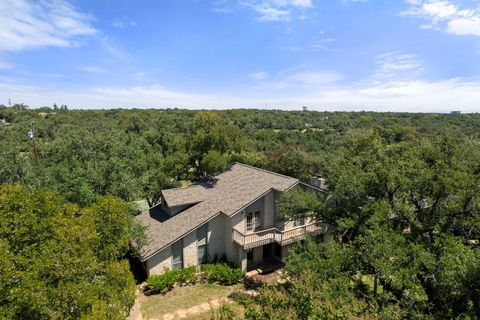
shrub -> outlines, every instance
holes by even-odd
[[[165,293],[171,290],[176,283],[187,284],[195,284],[198,279],[195,266],[191,266],[183,269],[176,269],[167,271],[163,274],[159,275],[155,275],[149,276],[146,282],[148,286],[148,293]]]
[[[236,303],[245,307],[251,305],[254,299],[251,295],[246,292],[242,291],[237,291],[233,293],[229,296],[229,297],[233,299]]]
[[[217,282],[226,285],[231,285],[240,282],[243,278],[243,272],[238,268],[233,268],[229,266],[225,263],[218,264],[204,264],[202,267],[203,275],[205,280],[210,283]]]
[[[177,271],[177,281],[178,283],[187,284],[194,284],[198,281],[198,277],[197,275],[195,266],[191,266],[186,268],[178,270]]]
[[[212,314],[211,319],[214,320],[233,320],[237,317],[235,317],[235,313],[230,307],[225,304],[222,304],[217,311],[212,309]]]
[[[149,292],[154,293],[165,293],[172,289],[177,281],[178,277],[178,270],[171,270],[159,275],[153,275],[148,277],[146,281],[147,283]]]

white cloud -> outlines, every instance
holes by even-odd
[[[430,22],[429,24],[420,26],[424,29],[442,29],[451,34],[458,35],[467,35],[480,36],[480,7],[463,9],[447,0],[426,0],[422,1],[418,0],[404,0],[411,6],[408,10],[401,12],[402,15],[422,18]]]
[[[0,59],[0,69],[11,69],[15,66],[14,65],[6,61],[1,61]]]
[[[312,0],[264,0],[260,1],[250,0],[246,0],[239,2],[244,6],[249,7],[256,11],[259,15],[259,21],[290,21],[292,18],[292,14],[299,13],[298,19],[303,20],[307,18],[303,13],[306,9],[314,7]]]
[[[268,78],[269,76],[268,72],[262,71],[258,72],[248,74],[249,78],[256,80],[262,80]]]
[[[403,53],[392,52],[376,56],[376,60],[377,70],[373,78],[391,78],[393,77],[398,78],[399,76],[406,75],[411,78],[412,74],[417,72],[423,70],[422,64],[420,60],[415,55]]]
[[[128,27],[135,27],[137,25],[136,22],[133,21],[127,22],[120,20],[116,20],[111,23],[111,25],[115,28],[117,28],[122,29]]]
[[[471,35],[480,36],[480,17],[471,17],[470,19],[460,18],[461,19],[456,19],[449,21],[448,25],[447,30],[450,33],[458,35]]]
[[[91,16],[79,11],[65,0],[46,0],[35,2],[24,0],[2,0],[0,3],[0,14],[2,17],[0,20],[0,52],[9,52],[46,46],[56,46],[61,47],[72,46],[76,44],[79,37],[89,36],[94,35],[97,31],[91,24],[93,19]]]
[[[342,76],[336,73],[332,72],[297,72],[299,73],[294,73],[285,77],[283,81],[288,84],[289,84],[293,87],[298,86],[302,86],[306,87],[323,85],[333,83],[342,80],[343,78]]]
[[[78,68],[81,70],[89,73],[98,74],[105,73],[106,71],[106,70],[98,66],[83,66]]]
[[[343,76],[335,72],[321,71],[299,71],[298,68],[293,68],[278,73],[271,80],[255,83],[254,88],[264,90],[302,89],[313,90],[325,87],[330,86],[343,79]]]
[[[442,81],[413,80],[409,81],[388,81],[376,84],[363,84],[339,86],[328,86],[314,90],[308,95],[300,95],[287,92],[287,96],[280,98],[272,98],[267,91],[253,92],[249,91],[248,98],[240,92],[236,94],[201,94],[171,90],[159,85],[127,87],[95,87],[77,91],[63,91],[50,87],[38,87],[10,81],[0,80],[0,95],[6,99],[10,98],[16,102],[23,102],[31,106],[51,105],[55,101],[75,108],[103,108],[130,107],[151,108],[155,107],[210,108],[215,109],[244,107],[253,108],[263,107],[266,99],[270,107],[284,109],[298,109],[305,104],[311,110],[364,110],[387,111],[430,112],[448,112],[452,110],[460,110],[466,112],[480,112],[480,79],[467,79],[455,78]],[[0,101],[4,104],[8,101]]]

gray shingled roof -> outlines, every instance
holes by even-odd
[[[161,191],[163,195],[169,197],[166,200],[168,205],[198,203],[174,216],[170,217],[160,209],[159,205],[141,213],[136,218],[146,229],[148,243],[141,251],[142,260],[146,260],[152,255],[214,217],[220,213],[228,215],[234,214],[267,192],[272,189],[283,191],[298,183],[298,179],[289,177],[239,163],[235,163],[224,172],[214,177],[214,184],[209,187],[197,185],[189,187],[183,189],[179,188]]]
[[[173,207],[177,206],[197,203],[205,200],[206,195],[205,188],[199,185],[193,185],[188,187],[182,188],[175,188],[163,190],[161,192],[166,202],[169,207]]]

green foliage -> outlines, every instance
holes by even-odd
[[[178,279],[178,270],[170,270],[160,275],[153,275],[148,277],[146,281],[148,288],[148,292],[155,293],[161,293],[163,294],[171,290],[177,281]]]
[[[294,220],[301,217],[309,216],[313,216],[317,212],[319,212],[322,202],[319,201],[319,195],[314,193],[310,193],[304,192],[301,188],[297,186],[283,193],[282,194],[277,204],[279,213],[284,219],[289,220]]]
[[[195,266],[192,266],[178,270],[177,275],[177,282],[181,283],[182,284],[194,284],[198,281],[198,277],[197,273],[196,268]]]
[[[301,148],[287,146],[283,146],[273,150],[268,154],[268,169],[293,177],[295,177],[303,181],[308,182],[312,174],[316,174],[320,170],[319,159]]]
[[[208,282],[212,283],[217,282],[224,285],[232,285],[241,282],[244,276],[242,271],[238,268],[231,268],[228,264],[224,263],[219,263],[215,264],[203,264],[202,266],[203,278]]]
[[[289,283],[284,287],[265,290],[266,298],[246,309],[250,318],[401,318],[421,319],[446,318],[471,319],[480,316],[479,269],[478,246],[473,245],[480,237],[479,191],[480,165],[480,115],[416,114],[357,112],[290,112],[275,110],[227,110],[214,112],[183,110],[73,110],[44,108],[35,110],[23,105],[0,106],[0,118],[6,119],[10,126],[0,125],[0,184],[16,183],[61,194],[66,201],[51,193],[42,193],[43,201],[30,194],[37,194],[26,187],[1,203],[0,272],[0,318],[25,318],[27,314],[35,318],[115,318],[124,312],[118,305],[126,290],[116,288],[117,278],[102,286],[107,278],[99,271],[118,274],[108,267],[128,250],[128,233],[135,243],[142,243],[142,229],[123,216],[124,208],[109,196],[128,201],[146,199],[151,207],[159,202],[161,189],[179,185],[181,180],[194,180],[219,171],[229,162],[238,161],[296,177],[307,182],[311,174],[321,173],[327,180],[329,194],[316,199],[293,189],[280,200],[279,209],[289,218],[312,214],[336,227],[332,238],[339,242],[317,249],[306,243],[302,255],[292,255],[287,265]],[[35,166],[32,143],[25,133],[29,130],[34,120],[41,163]],[[63,313],[67,305],[72,307],[67,315]]]
[[[212,313],[211,320],[232,320],[237,318],[235,313],[229,306],[225,304],[221,304],[219,308],[216,310],[212,310]]]
[[[197,171],[197,175],[202,177],[216,173],[222,170],[227,164],[229,160],[228,154],[234,153],[238,153],[247,148],[247,140],[243,131],[238,126],[227,123],[225,119],[217,112],[198,112],[193,121],[193,126],[195,130],[191,144],[191,150],[193,157],[193,162]]]
[[[129,213],[129,208],[127,204],[119,201],[112,197],[100,197],[95,204],[82,210],[83,219],[94,222],[96,233],[96,243],[95,248],[97,256],[103,259],[111,259],[124,257],[130,247],[131,235],[131,231],[130,226],[134,224],[133,216]]]
[[[198,281],[198,277],[194,266],[193,266],[182,269],[177,269],[169,270],[164,273],[160,275],[152,275],[147,278],[146,282],[148,286],[148,293],[160,293],[164,294],[172,289],[176,283],[183,284],[194,284]]]
[[[135,284],[126,260],[118,260],[116,254],[104,254],[96,250],[102,231],[106,227],[87,217],[95,211],[108,212],[115,205],[112,198],[109,202],[101,201],[90,208],[82,210],[76,205],[69,204],[61,197],[53,193],[42,191],[19,185],[2,185],[0,189],[0,251],[2,258],[0,264],[0,319],[77,319],[81,318],[114,319],[125,318],[134,302]],[[109,242],[106,247],[115,252],[120,252]]]
[[[294,318],[385,318],[387,314],[391,318],[435,319],[439,318],[460,319],[473,319],[480,315],[478,296],[475,286],[480,263],[480,254],[476,249],[466,245],[467,240],[480,238],[478,223],[480,216],[479,195],[480,154],[475,141],[442,136],[437,138],[408,141],[405,136],[386,141],[374,132],[352,133],[350,142],[345,144],[338,159],[332,163],[328,176],[328,196],[320,199],[320,204],[310,201],[307,195],[298,190],[285,194],[279,205],[280,210],[293,215],[313,211],[319,219],[329,221],[336,226],[334,237],[340,242],[317,244],[308,243],[298,248],[288,259],[285,271],[289,280],[285,286],[267,290],[251,314],[285,313]],[[471,278],[474,285],[468,285]]]
[[[223,171],[227,164],[227,158],[218,151],[214,150],[211,150],[204,155],[200,163],[199,170],[204,173],[205,176],[210,176]]]

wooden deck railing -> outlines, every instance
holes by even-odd
[[[244,234],[237,230],[233,229],[233,240],[245,249],[249,249],[271,243],[277,243],[283,246],[305,238],[306,235],[317,235],[323,233],[327,230],[328,226],[327,224],[319,222],[313,222],[315,223],[308,224],[287,230],[280,230],[276,228],[272,228],[263,230],[249,234]]]

